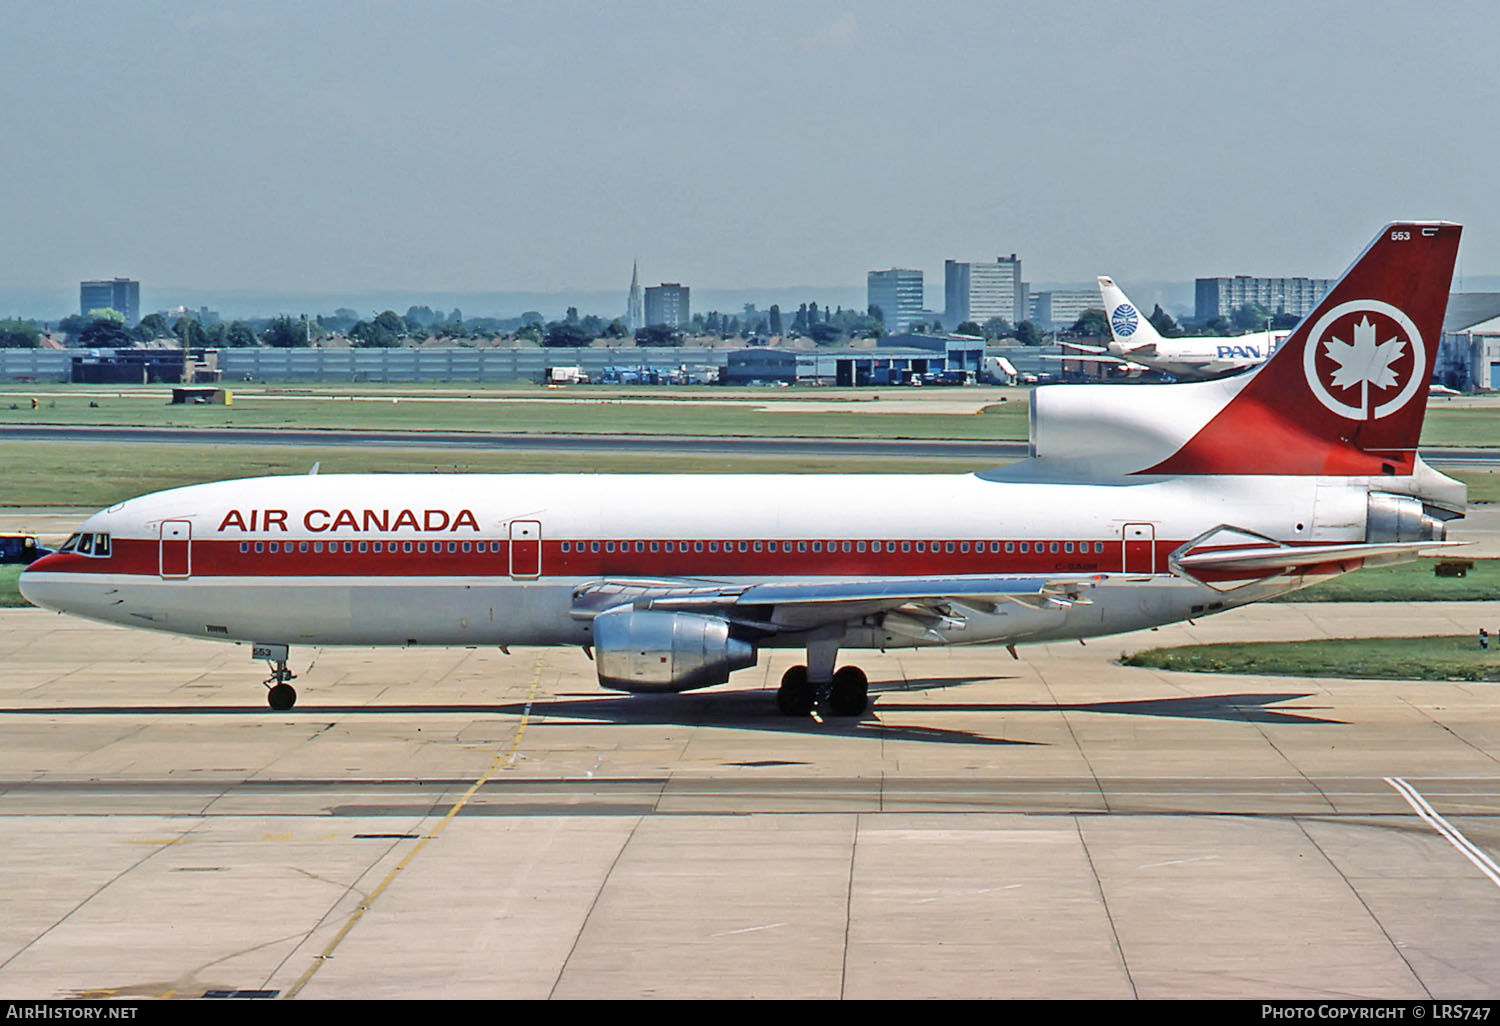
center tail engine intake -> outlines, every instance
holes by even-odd
[[[756,648],[749,642],[731,637],[727,620],[693,613],[679,613],[622,607],[606,611],[593,618],[593,641],[599,680],[602,687],[629,692],[679,692],[724,683],[732,671],[756,664]]]

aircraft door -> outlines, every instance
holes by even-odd
[[[164,579],[179,579],[189,577],[191,572],[191,523],[186,520],[164,520],[159,525],[159,574]]]
[[[1122,527],[1123,559],[1122,570],[1127,573],[1154,573],[1155,530],[1153,523],[1128,523]]]
[[[529,520],[517,520],[510,523],[509,545],[510,575],[514,578],[535,578],[541,575],[541,531],[539,521]]]

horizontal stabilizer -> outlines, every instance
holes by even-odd
[[[1469,543],[1456,541],[1419,541],[1415,542],[1366,543],[1295,546],[1273,544],[1214,549],[1175,555],[1172,560],[1173,567],[1190,574],[1196,571],[1257,571],[1286,569],[1390,555],[1415,555],[1422,551],[1464,545]]]

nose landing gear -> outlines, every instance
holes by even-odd
[[[297,678],[287,666],[288,646],[280,644],[255,644],[252,650],[253,658],[267,661],[271,668],[271,675],[263,682],[268,689],[267,698],[270,708],[276,711],[286,711],[294,706],[297,696],[296,690],[288,682]]]

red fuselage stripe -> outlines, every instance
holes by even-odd
[[[636,576],[671,577],[876,575],[893,577],[968,574],[1023,574],[1165,570],[1167,557],[1182,541],[1130,542],[1131,567],[1122,567],[1122,541],[1036,541],[999,543],[997,552],[989,541],[754,540],[674,541],[554,541],[517,542],[513,569],[509,542],[488,540],[450,543],[395,541],[279,541],[195,540],[190,543],[116,537],[108,558],[57,552],[32,565],[33,571],[157,576],[161,574],[224,577],[332,577],[513,576],[553,576]]]

